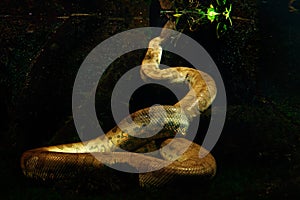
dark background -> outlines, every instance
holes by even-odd
[[[218,169],[216,177],[210,182],[203,185],[188,185],[189,191],[185,188],[177,189],[170,187],[154,190],[142,190],[135,188],[114,192],[81,190],[77,188],[54,187],[50,185],[42,185],[28,180],[22,175],[19,163],[20,156],[23,151],[36,147],[73,141],[77,139],[72,123],[71,98],[73,82],[80,65],[88,53],[98,44],[116,33],[138,27],[148,26],[150,16],[152,25],[158,25],[155,6],[150,7],[150,1],[136,1],[122,0],[60,1],[6,0],[0,2],[0,52],[0,152],[1,156],[0,169],[1,180],[0,185],[1,196],[7,199],[61,199],[65,198],[82,199],[110,198],[135,199],[143,198],[154,199],[184,198],[197,199],[299,199],[300,178],[299,145],[300,140],[299,121],[299,60],[300,40],[299,13],[288,13],[287,2],[282,0],[264,1],[234,1],[232,14],[248,20],[233,20],[233,25],[221,39],[215,37],[215,24],[207,25],[196,32],[185,32],[204,46],[216,63],[222,75],[227,92],[228,108],[225,126],[220,139],[212,152],[217,161]],[[144,52],[137,52],[116,61],[100,82],[97,104],[100,122],[107,131],[114,126],[108,105],[113,84],[128,69],[139,64],[143,58]],[[150,96],[173,100],[164,90],[152,89],[143,91]],[[132,101],[133,107],[140,108],[156,102],[140,100]],[[162,62],[175,67],[180,61],[165,55]],[[72,13],[88,13],[94,16],[71,16]]]

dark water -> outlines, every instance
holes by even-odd
[[[2,119],[0,121],[1,179],[0,191],[6,199],[100,199],[139,199],[147,197],[149,199],[176,199],[180,198],[201,199],[298,199],[300,184],[299,117],[300,13],[288,13],[287,0],[257,1],[233,1],[233,15],[245,18],[251,21],[233,20],[234,24],[221,39],[216,39],[214,25],[205,26],[197,32],[187,33],[205,47],[218,66],[224,80],[228,101],[227,119],[221,137],[212,152],[218,163],[218,173],[212,181],[203,185],[192,183],[183,188],[169,187],[159,190],[142,190],[135,188],[118,192],[105,192],[90,191],[79,182],[76,188],[45,186],[29,181],[22,176],[19,165],[21,152],[34,147],[77,140],[77,136],[70,120],[71,112],[71,96],[73,83],[78,68],[89,51],[106,38],[119,32],[143,25],[139,20],[133,21],[136,15],[146,19],[150,8],[150,25],[161,26],[165,19],[160,19],[155,4],[150,5],[139,1],[120,0],[114,1],[88,1],[72,1],[68,2],[54,1],[33,2],[1,1],[1,27],[0,42],[1,46],[0,73],[0,112]],[[115,67],[101,81],[102,85],[99,89],[99,116],[103,118],[101,122],[108,131],[114,124],[111,118],[108,104],[110,91],[114,82],[129,68],[128,59],[133,66],[138,65],[143,58],[143,51],[128,55],[115,62]],[[168,91],[157,87],[145,88],[134,95],[133,110],[155,103],[160,100],[150,96],[163,97],[162,102],[172,102],[177,100]],[[67,16],[71,13],[98,13],[97,17],[76,17],[65,20],[57,20],[58,16]],[[165,56],[164,61],[171,63],[175,61]],[[142,91],[147,92],[146,100],[142,100]]]
[[[260,84],[263,91],[270,95],[275,96],[279,99],[287,99],[294,100],[294,103],[299,102],[299,96],[296,91],[299,89],[299,67],[300,63],[299,56],[300,40],[299,13],[291,13],[287,12],[284,1],[273,1],[272,2],[267,1],[266,3],[261,3],[261,23],[262,43],[265,48],[262,49],[261,68]]]

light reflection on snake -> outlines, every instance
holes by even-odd
[[[170,19],[163,28],[160,36],[155,38],[150,41],[147,52],[143,61],[140,72],[143,79],[149,78],[151,79],[166,80],[173,83],[188,83],[190,90],[186,96],[173,106],[163,106],[165,113],[160,115],[161,108],[152,107],[153,111],[157,112],[156,119],[157,123],[163,124],[164,129],[154,136],[150,138],[145,139],[133,137],[125,130],[121,130],[119,126],[125,123],[129,131],[131,124],[126,124],[128,119],[132,119],[138,126],[140,130],[150,122],[149,108],[142,109],[132,114],[119,123],[120,124],[106,133],[106,136],[101,136],[90,141],[39,148],[24,152],[21,158],[21,167],[24,174],[28,177],[46,181],[53,180],[68,179],[81,173],[76,170],[92,167],[100,171],[106,167],[103,163],[113,165],[122,163],[137,169],[146,169],[150,170],[170,160],[175,156],[180,156],[169,165],[158,170],[146,173],[139,173],[139,182],[141,186],[161,186],[169,182],[176,176],[196,176],[200,178],[210,178],[214,176],[216,172],[216,162],[212,155],[208,152],[203,151],[207,156],[199,158],[200,145],[192,142],[186,152],[182,152],[183,146],[191,142],[183,138],[171,139],[166,139],[174,136],[178,132],[184,134],[185,130],[182,127],[186,128],[192,119],[210,106],[216,95],[216,88],[214,80],[207,74],[192,68],[182,67],[173,67],[165,69],[160,69],[159,66],[162,53],[162,49],[161,44],[170,37],[168,30],[176,28],[174,24]],[[118,146],[127,151],[142,152],[152,151],[153,139],[165,139],[162,145],[172,142],[166,150],[161,150],[161,159],[137,153],[133,159],[131,152],[114,152]],[[88,152],[99,152],[102,163]],[[136,130],[135,137],[144,134],[143,131]],[[113,152],[111,155],[104,152]],[[180,111],[184,110],[184,114]]]

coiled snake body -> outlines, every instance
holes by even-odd
[[[155,129],[156,125],[163,125],[164,129],[157,134],[149,138],[139,138],[131,136],[127,131],[118,127],[125,127],[130,132],[131,124],[128,124],[128,119],[132,119],[135,124],[135,136],[144,135],[148,135],[141,129],[150,122],[149,108],[142,109],[132,114],[119,123],[120,124],[104,135],[90,141],[39,148],[24,152],[21,158],[21,168],[26,177],[44,180],[54,180],[65,179],[80,174],[79,170],[90,168],[98,169],[100,174],[106,168],[104,164],[111,165],[125,164],[135,169],[146,169],[153,172],[139,173],[139,182],[141,186],[160,186],[170,181],[173,177],[180,176],[214,177],[216,170],[216,164],[212,155],[208,152],[202,151],[206,156],[202,158],[199,157],[200,146],[183,138],[177,139],[166,139],[162,144],[163,146],[172,141],[168,147],[160,151],[161,158],[153,157],[138,153],[124,152],[115,152],[117,146],[127,151],[144,152],[148,151],[148,145],[153,144],[152,140],[172,137],[178,132],[184,134],[190,121],[202,111],[206,110],[210,106],[216,95],[216,88],[215,83],[209,75],[195,69],[183,67],[175,67],[164,69],[159,69],[162,52],[161,44],[170,37],[168,29],[175,29],[174,23],[170,20],[165,25],[159,37],[152,39],[149,44],[148,50],[141,66],[141,75],[143,79],[150,78],[152,79],[167,80],[171,82],[184,82],[189,84],[190,90],[185,97],[173,106],[153,107],[150,110],[157,114],[154,117],[155,124],[151,127]],[[150,170],[162,165],[165,166],[158,170],[154,171]],[[183,146],[190,143],[189,148],[184,152]],[[95,155],[101,156],[101,162],[97,159]],[[136,130],[136,127],[141,130]]]

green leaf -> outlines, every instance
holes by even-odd
[[[174,17],[178,18],[183,15],[179,13],[175,13],[177,14],[173,14]]]
[[[221,22],[220,21],[217,25],[216,30],[217,38],[220,38],[223,34],[224,36],[224,34],[227,30],[227,25],[225,23]]]

